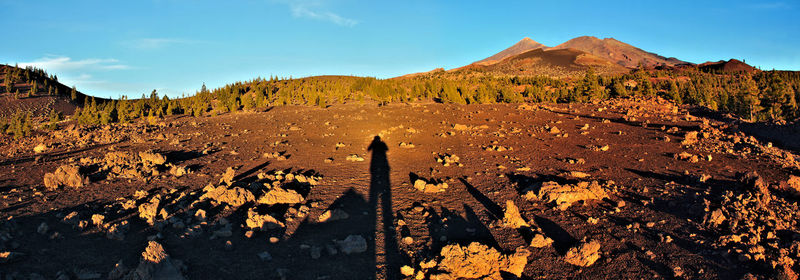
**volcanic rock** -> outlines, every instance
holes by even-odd
[[[504,255],[495,249],[479,243],[474,242],[465,247],[456,244],[448,245],[442,248],[440,255],[442,258],[438,265],[438,269],[447,272],[451,278],[455,279],[460,278],[481,279],[503,279],[501,272],[506,272],[514,275],[520,278],[524,268],[528,261],[529,251],[525,249],[518,249],[513,255]]]
[[[506,209],[504,214],[503,223],[507,227],[516,229],[524,227],[531,227],[522,217],[516,205],[510,200],[506,200]]]
[[[272,216],[268,214],[260,215],[252,208],[247,211],[247,218],[245,222],[246,226],[251,229],[263,230],[270,229],[281,228],[285,226],[284,224]]]
[[[150,279],[154,280],[158,279],[181,280],[187,279],[181,274],[179,267],[169,256],[165,251],[161,244],[155,241],[149,241],[148,245],[143,253],[139,264],[137,268],[129,272],[123,279],[128,280],[145,280]]]
[[[547,182],[543,183],[538,192],[538,198],[550,203],[554,203],[562,209],[566,209],[575,202],[593,200],[600,200],[608,197],[607,193],[597,181],[593,181],[591,182],[582,182],[572,185],[560,185],[555,182]]]
[[[586,267],[590,266],[596,262],[600,257],[599,251],[601,246],[599,242],[595,241],[591,241],[589,242],[583,242],[569,250],[564,258],[565,261],[571,264],[578,266]]]
[[[344,240],[340,240],[334,241],[339,247],[342,252],[348,255],[356,253],[364,253],[367,249],[367,243],[365,239],[360,235],[348,235]]]
[[[293,204],[302,203],[306,199],[301,195],[293,190],[288,190],[278,187],[274,187],[262,195],[256,202],[260,204],[272,205],[277,204]]]
[[[46,188],[50,190],[54,190],[62,186],[66,186],[76,188],[82,187],[89,182],[88,178],[85,175],[81,174],[79,167],[75,165],[62,165],[53,173],[46,173],[44,177],[44,184]]]

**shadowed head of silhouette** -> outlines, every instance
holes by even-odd
[[[374,136],[373,140],[368,147],[368,151],[373,151],[373,153],[379,153],[387,151],[388,149],[387,145],[382,141],[380,136],[376,135],[377,136]]]

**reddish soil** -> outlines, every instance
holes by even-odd
[[[714,200],[722,191],[740,189],[736,174],[755,170],[772,186],[797,173],[796,164],[773,155],[786,155],[776,147],[756,154],[758,145],[717,150],[713,139],[702,139],[699,144],[682,147],[683,134],[709,126],[723,130],[727,124],[695,118],[664,104],[613,101],[606,104],[533,106],[501,105],[393,104],[386,106],[348,104],[325,108],[283,106],[264,112],[237,113],[203,118],[171,117],[156,125],[133,124],[78,131],[73,136],[41,135],[16,142],[3,138],[0,160],[0,232],[5,232],[0,250],[25,254],[0,266],[0,276],[40,274],[49,279],[61,272],[69,274],[90,271],[106,275],[120,259],[128,267],[135,267],[150,236],[162,244],[169,255],[184,264],[187,279],[400,279],[400,266],[419,268],[419,263],[438,256],[442,246],[479,242],[507,253],[526,246],[531,253],[521,277],[528,279],[650,279],[654,278],[737,279],[747,273],[774,278],[773,270],[710,245],[720,237],[704,225],[704,199]],[[285,219],[295,206],[272,206],[267,209],[287,226],[245,236],[244,220],[251,202],[240,207],[199,205],[209,212],[201,235],[183,238],[185,230],[168,226],[160,231],[138,218],[136,211],[116,211],[117,198],[130,199],[138,189],[161,195],[184,194],[195,200],[207,184],[216,185],[228,167],[238,167],[233,186],[247,187],[260,172],[287,170],[322,176],[319,184],[307,190],[308,217]],[[166,172],[141,179],[106,179],[102,171],[84,168],[92,182],[83,187],[48,190],[43,186],[43,175],[68,162],[80,163],[82,158],[101,158],[112,151],[140,151],[152,149],[165,155],[169,163],[187,167],[193,172],[178,178]],[[527,201],[520,191],[545,180],[564,184],[590,180],[613,181],[609,200],[581,202],[563,210],[542,201]],[[94,225],[82,230],[60,222],[62,216],[76,210],[84,220],[100,212],[109,221],[129,220],[130,228],[122,241],[110,239]],[[513,200],[523,217],[555,242],[543,248],[528,247],[531,238],[523,231],[501,226],[506,200]],[[600,242],[601,259],[587,268],[564,262],[566,252],[585,238]],[[367,239],[367,252],[330,255],[324,246],[357,234]],[[423,193],[412,187],[416,177],[446,181],[450,187],[439,193]],[[342,209],[350,216],[342,221],[318,222],[318,216],[328,209]],[[231,237],[212,238],[212,232],[222,227],[222,217],[233,224]],[[461,166],[437,163],[437,154],[457,154]],[[704,158],[695,164],[672,156],[685,151]],[[42,142],[52,149],[36,156],[31,149]],[[577,170],[592,175],[584,180],[563,174]],[[261,156],[273,152],[285,153],[285,161]],[[776,191],[774,201],[797,201]],[[514,149],[488,152],[484,147],[494,145]],[[43,221],[50,228],[44,235],[36,231]],[[260,260],[258,253],[268,251],[273,260]],[[312,250],[322,247],[321,257],[312,259]],[[361,156],[365,161],[347,161],[352,153]],[[595,151],[587,146],[608,146],[608,151]],[[570,159],[585,159],[584,164],[569,164]],[[712,178],[702,183],[697,180],[703,173]],[[561,132],[553,135],[547,127],[556,126]],[[414,144],[414,148],[400,147],[401,142]],[[175,217],[186,217],[177,206]]]

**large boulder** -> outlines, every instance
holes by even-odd
[[[139,217],[143,219],[150,225],[154,225],[155,220],[158,214],[159,207],[161,202],[160,197],[156,196],[152,198],[151,197],[150,201],[139,205],[138,209],[139,213]]]
[[[600,258],[600,253],[599,251],[601,246],[599,242],[595,241],[591,241],[587,242],[583,242],[574,247],[569,250],[564,258],[565,261],[573,265],[585,267],[591,266],[593,264]]]
[[[278,187],[274,187],[268,191],[258,198],[257,203],[262,204],[270,205],[279,204],[293,204],[302,203],[306,199],[301,195],[293,190],[289,190]]]
[[[507,200],[506,205],[506,209],[504,215],[503,222],[504,226],[516,229],[524,227],[530,227],[530,225],[521,215],[517,206],[511,200]]]
[[[139,152],[139,156],[143,165],[148,166],[153,166],[162,165],[166,163],[166,157],[158,153],[157,153],[150,151],[142,151],[144,152]]]
[[[255,196],[249,191],[240,187],[234,187],[230,189],[224,186],[215,187],[211,186],[208,186],[203,189],[205,192],[200,199],[210,199],[218,203],[225,203],[235,207],[238,207],[246,203],[255,201]]]
[[[87,177],[80,172],[79,166],[75,165],[63,165],[58,167],[56,171],[52,173],[46,173],[44,177],[44,184],[47,189],[52,190],[57,189],[62,186],[69,186],[67,187],[79,188],[89,183],[88,177]]]
[[[549,203],[555,203],[559,208],[563,210],[575,203],[580,201],[597,200],[601,200],[608,197],[607,193],[601,185],[595,181],[590,182],[580,182],[576,184],[563,185],[553,182],[547,182],[543,183],[538,192],[538,198]]]
[[[253,208],[248,210],[247,217],[245,223],[248,228],[256,230],[262,230],[280,228],[284,227],[284,224],[276,219],[276,218],[268,214],[261,215],[256,212]]]
[[[450,245],[443,247],[440,255],[442,258],[437,269],[447,272],[449,278],[456,279],[466,278],[471,279],[503,279],[501,272],[505,272],[520,277],[528,261],[529,251],[525,249],[518,249],[514,254],[504,255],[495,249],[479,243],[474,242],[465,247],[455,244]],[[437,275],[440,279],[443,275]]]

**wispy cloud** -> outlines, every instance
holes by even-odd
[[[292,6],[291,8],[293,16],[298,17],[302,17],[314,19],[318,20],[329,21],[337,25],[351,27],[356,25],[358,21],[352,19],[346,18],[334,13],[326,11],[314,11],[305,6],[298,5],[300,6]]]
[[[113,58],[96,58],[76,59],[66,56],[47,54],[45,56],[28,62],[21,62],[16,64],[21,67],[27,67],[29,66],[43,69],[52,74],[59,76],[59,82],[69,86],[77,86],[81,91],[90,90],[84,93],[96,94],[94,90],[99,89],[103,92],[118,92],[126,88],[125,86],[95,76],[108,76],[108,71],[116,71],[120,70],[131,69],[130,66],[122,63],[118,60]]]
[[[330,22],[340,26],[353,27],[359,23],[357,20],[345,17],[330,11],[325,8],[324,1],[302,0],[278,0],[273,2],[275,2],[287,5],[289,8],[293,17],[300,18],[305,18]]]
[[[167,47],[171,45],[182,44],[195,44],[201,41],[192,40],[177,38],[141,38],[133,40],[122,42],[122,44],[136,49],[147,50],[161,49]]]
[[[106,59],[94,58],[75,60],[66,56],[49,56],[34,60],[30,62],[22,62],[17,64],[21,67],[26,67],[30,66],[44,69],[50,72],[75,71],[78,70],[121,70],[128,69],[131,67],[121,63],[116,59],[110,58]]]
[[[83,73],[85,74],[81,74],[76,77],[70,77],[68,76],[65,78],[60,79],[66,84],[70,85],[74,85],[81,84],[79,85],[100,84],[104,84],[108,83],[107,81],[103,80],[99,80],[95,79],[92,75]]]

